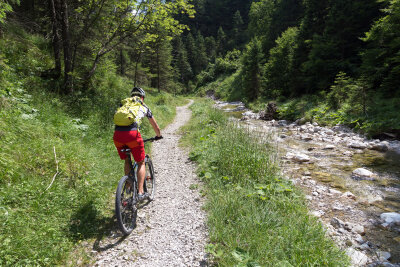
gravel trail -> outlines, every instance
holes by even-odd
[[[207,260],[204,248],[207,241],[206,214],[201,208],[203,201],[198,191],[190,189],[191,185],[200,183],[195,173],[195,165],[188,160],[188,154],[178,146],[180,136],[177,132],[179,128],[190,120],[191,112],[188,108],[192,101],[188,105],[177,108],[177,115],[173,123],[162,131],[164,139],[153,143],[152,158],[155,170],[157,190],[155,200],[138,211],[137,227],[126,239],[116,230],[111,236],[95,244],[96,261],[93,266],[207,266]]]

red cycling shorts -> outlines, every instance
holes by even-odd
[[[139,131],[115,131],[114,134],[113,138],[115,146],[121,159],[123,160],[127,158],[127,156],[125,153],[121,152],[121,149],[129,147],[130,148],[135,161],[140,162],[144,160],[145,158],[145,153],[144,144],[143,140]]]

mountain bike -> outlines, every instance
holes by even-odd
[[[140,202],[138,198],[138,189],[137,172],[138,166],[136,162],[132,161],[131,150],[127,148],[121,151],[127,154],[131,170],[129,174],[122,177],[119,182],[116,193],[115,210],[118,223],[121,230],[125,235],[129,235],[136,226],[137,214]],[[149,202],[154,200],[156,185],[153,165],[150,156],[146,154],[145,159],[145,168],[144,191],[149,195],[148,200]],[[143,140],[145,142],[160,140],[156,137]]]

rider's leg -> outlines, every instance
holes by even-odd
[[[137,162],[138,166],[137,172],[138,184],[138,188],[139,194],[143,194],[144,193],[143,184],[144,186],[145,171],[145,167],[144,160],[140,162]]]

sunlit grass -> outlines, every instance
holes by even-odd
[[[303,196],[289,181],[282,178],[280,174],[275,149],[269,144],[268,136],[255,136],[249,129],[238,128],[237,124],[228,122],[222,113],[204,104],[197,104],[193,107],[194,119],[186,131],[185,143],[190,143],[192,147],[190,157],[199,163],[199,174],[205,182],[206,188],[205,194],[207,198],[206,209],[209,213],[208,224],[210,231],[210,243],[207,248],[212,255],[216,263],[221,266],[344,266],[348,264],[347,257],[325,235],[322,226],[316,219],[309,216]]]
[[[42,47],[45,42],[39,37],[25,38],[26,32],[17,32],[18,28],[0,41],[0,131],[0,266],[52,266],[69,264],[75,265],[70,259],[70,252],[84,251],[75,247],[82,242],[90,243],[105,236],[115,225],[113,214],[113,195],[119,179],[123,174],[123,163],[119,158],[112,141],[113,131],[112,116],[121,99],[129,96],[131,82],[100,67],[97,75],[93,78],[95,85],[90,91],[77,92],[67,96],[58,94],[57,84],[37,76],[41,71],[52,67],[49,53]],[[183,104],[186,100],[150,89],[146,102],[162,127],[171,122],[175,115],[175,106]],[[141,135],[148,137],[155,135],[150,126],[144,123]],[[77,261],[82,256],[74,254]],[[81,255],[87,260],[87,256]]]

